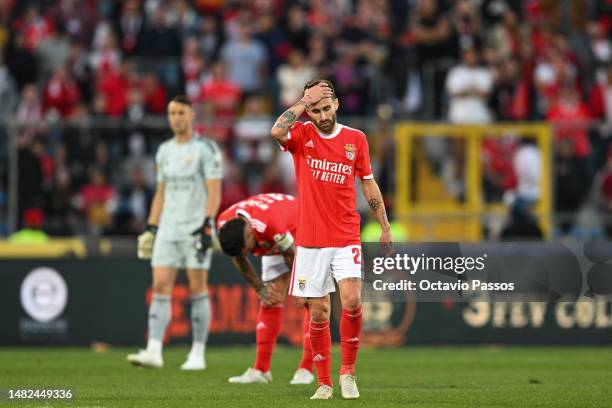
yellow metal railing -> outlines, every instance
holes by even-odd
[[[534,138],[540,150],[542,159],[541,180],[541,195],[533,210],[546,239],[551,237],[552,180],[551,165],[552,137],[551,128],[546,124],[522,124],[502,123],[489,126],[412,123],[399,123],[395,128],[396,158],[396,180],[395,211],[396,219],[405,222],[410,232],[410,239],[414,241],[429,240],[455,240],[478,241],[483,239],[483,218],[490,216],[502,216],[506,211],[502,203],[485,203],[483,197],[482,143],[484,139],[511,135]],[[437,137],[460,138],[465,140],[465,170],[464,175],[465,195],[462,201],[449,199],[438,202],[420,202],[413,196],[410,183],[413,179],[413,162],[416,152],[415,139],[427,137]]]
[[[85,243],[80,239],[52,239],[47,242],[39,244],[21,244],[0,240],[0,259],[13,258],[19,258],[23,259],[32,258],[58,258],[70,256],[74,257],[83,258],[87,255]]]

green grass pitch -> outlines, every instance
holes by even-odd
[[[278,348],[273,360],[273,383],[258,385],[231,385],[226,382],[228,376],[240,374],[251,363],[255,347],[210,347],[207,353],[208,370],[201,372],[180,372],[179,367],[187,353],[187,348],[173,347],[165,351],[165,367],[159,371],[131,367],[125,360],[125,355],[135,349],[115,349],[102,353],[95,353],[87,349],[0,348],[0,388],[19,387],[72,387],[77,395],[72,402],[0,402],[0,406],[31,407],[217,407],[225,408],[242,407],[270,408],[275,407],[311,407],[315,405],[357,407],[590,407],[612,407],[612,347],[409,347],[401,349],[361,350],[358,365],[358,381],[362,397],[356,401],[342,401],[337,388],[333,401],[309,401],[308,397],[314,392],[315,386],[289,386],[288,382],[298,362],[300,350],[282,347]],[[339,362],[339,349],[334,349],[334,382]]]

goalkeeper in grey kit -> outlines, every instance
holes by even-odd
[[[163,367],[162,348],[163,336],[171,317],[171,294],[179,269],[186,269],[191,299],[191,315],[193,342],[191,350],[181,370],[202,370],[206,368],[204,355],[211,316],[211,311],[207,287],[207,279],[212,257],[212,242],[215,232],[215,220],[221,201],[222,155],[215,142],[194,134],[192,127],[194,116],[190,100],[179,95],[168,104],[168,119],[174,137],[160,145],[156,156],[157,176],[157,187],[151,207],[147,228],[138,238],[138,258],[151,260],[153,271],[153,295],[148,318],[148,340],[146,349],[126,357],[133,365],[154,368]]]

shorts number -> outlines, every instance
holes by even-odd
[[[353,258],[355,264],[361,264],[360,255],[360,249],[355,247],[356,248],[352,248]]]

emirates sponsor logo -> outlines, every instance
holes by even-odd
[[[339,184],[345,184],[347,177],[352,174],[353,167],[350,165],[342,163],[329,161],[326,159],[315,159],[308,155],[307,156],[307,163],[311,170],[313,177],[317,180]]]
[[[307,162],[312,170],[319,170],[347,175],[352,175],[352,166],[347,164],[336,162],[329,161],[326,159],[315,159],[308,155],[307,158]]]
[[[312,361],[315,362],[320,362],[325,360],[326,358],[320,354],[317,354],[313,356]]]

